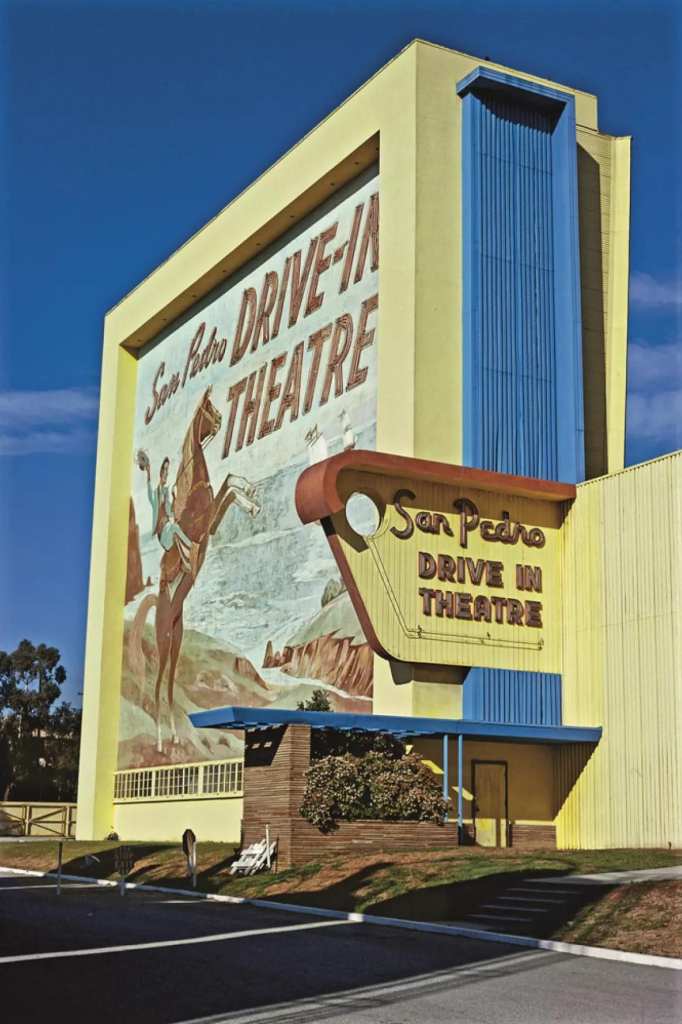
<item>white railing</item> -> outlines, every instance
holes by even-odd
[[[114,802],[193,799],[243,795],[243,758],[216,762],[207,762],[126,770],[114,772]]]

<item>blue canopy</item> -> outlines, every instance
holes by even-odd
[[[400,737],[415,736],[454,737],[461,736],[466,739],[492,740],[514,742],[552,744],[583,743],[598,744],[602,734],[602,727],[557,726],[512,724],[469,720],[387,715],[336,713],[293,710],[278,708],[253,708],[229,706],[208,711],[195,712],[189,716],[194,727],[254,730],[297,724],[309,725],[313,729],[335,728],[341,730],[357,730],[392,734]]]

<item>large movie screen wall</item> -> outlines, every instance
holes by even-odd
[[[294,505],[295,481],[306,466],[348,448],[375,448],[379,232],[379,181],[376,167],[363,174],[195,306],[140,351],[131,468],[131,491],[119,740],[119,768],[226,758],[242,753],[240,741],[230,733],[194,730],[187,716],[193,711],[227,705],[294,707],[322,687],[338,711],[372,711],[372,656],[320,528],[300,523]]]

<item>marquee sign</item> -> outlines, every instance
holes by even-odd
[[[320,520],[371,647],[382,656],[407,662],[561,672],[561,593],[559,535],[567,503],[575,497],[575,486],[369,452],[346,452],[306,470],[299,479],[296,494],[297,510],[304,523]],[[358,493],[370,498],[376,509],[377,528],[359,532],[349,523],[350,497]]]

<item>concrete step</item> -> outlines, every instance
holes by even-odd
[[[532,923],[532,918],[528,917],[519,917],[503,916],[492,914],[478,914],[474,915],[470,915],[467,921],[476,921],[493,922],[499,925],[503,925],[509,923]]]
[[[550,889],[531,885],[524,886],[510,887],[507,891],[511,893],[522,893],[530,896],[545,895],[549,898],[562,896],[567,899],[577,895],[581,892],[575,888],[570,890],[554,888]]]
[[[580,907],[591,901],[594,895],[594,887],[545,882],[540,879],[527,879],[488,895],[489,902],[475,908],[475,912],[466,916],[473,927],[486,926],[493,931],[524,935],[531,935],[541,938],[551,935],[558,927],[574,915]]]
[[[481,909],[486,910],[493,910],[498,912],[502,912],[508,915],[512,912],[519,912],[534,914],[544,914],[548,912],[545,908],[531,907],[525,905],[513,907],[508,907],[499,903],[487,904],[482,905]]]
[[[533,896],[509,896],[505,895],[498,898],[501,900],[520,903],[541,903],[548,906],[556,906],[564,904],[568,901],[564,899],[556,899]]]

